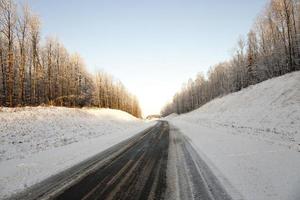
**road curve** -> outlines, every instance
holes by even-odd
[[[48,199],[61,200],[75,200],[79,199],[86,200],[147,200],[163,199],[170,200],[191,200],[195,199],[212,200],[229,200],[231,199],[216,177],[209,168],[198,155],[186,138],[174,128],[170,130],[168,122],[164,121],[158,121],[156,125],[121,143],[75,166],[44,181],[9,199],[33,200],[38,199],[44,200]]]

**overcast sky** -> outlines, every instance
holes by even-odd
[[[84,59],[90,72],[104,70],[122,81],[127,88],[139,98],[144,115],[158,113],[163,105],[172,98],[175,92],[181,88],[182,83],[195,76],[200,71],[206,73],[210,66],[227,59],[231,56],[233,48],[240,35],[246,35],[252,25],[255,18],[265,5],[266,0],[83,0],[28,0],[34,12],[40,15],[42,22],[42,36],[57,36],[70,52],[78,52]]]

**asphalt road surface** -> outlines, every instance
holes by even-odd
[[[88,200],[92,199],[107,200],[132,200],[145,199],[154,200],[167,199],[174,200],[178,199],[189,200],[197,199],[206,200],[226,200],[231,199],[216,177],[205,162],[199,157],[187,139],[177,130],[173,128],[171,130],[167,121],[159,121],[156,125],[129,139],[75,166],[42,182],[15,196],[9,199],[20,199],[24,200],[43,199],[66,200],[75,200],[79,199]]]

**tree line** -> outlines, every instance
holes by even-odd
[[[31,11],[29,5],[19,5],[13,0],[0,0],[0,106],[6,106],[10,107],[21,106],[35,106],[43,104],[47,105],[77,107],[92,106],[107,108],[119,109],[130,113],[137,117],[141,117],[141,112],[137,98],[133,95],[129,93],[120,81],[116,81],[113,77],[101,71],[95,75],[89,73],[86,68],[84,61],[78,54],[70,54],[60,41],[56,39],[49,37],[42,41],[41,38],[41,25],[39,17]]]
[[[280,76],[293,71],[300,70],[300,4],[299,0],[270,0],[261,14],[257,18],[252,28],[249,32],[246,39],[242,38],[238,40],[237,46],[234,54],[229,61],[223,62],[211,67],[207,74],[207,78],[200,72],[193,81],[191,78],[174,97],[171,103],[169,103],[162,109],[161,114],[164,116],[174,113],[182,114],[191,111],[200,107],[214,98],[238,91],[251,85],[253,85],[274,77]]]

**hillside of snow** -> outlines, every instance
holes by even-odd
[[[269,80],[223,97],[218,98],[210,102],[198,109],[192,112],[168,119],[172,127],[182,132],[191,142],[200,155],[211,167],[216,173],[220,180],[228,180],[233,186],[227,185],[229,191],[237,191],[233,195],[237,200],[241,196],[245,199],[251,200],[258,199],[271,200],[300,199],[300,194],[299,190],[300,186],[300,72],[295,72],[280,77]]]
[[[164,120],[170,120],[178,116],[178,114],[174,113],[173,113],[169,115],[165,117],[164,116]]]
[[[180,115],[180,120],[182,120],[198,124],[209,127],[217,127],[233,128],[241,134],[250,134],[264,139],[269,140],[283,144],[290,145],[290,147],[298,148],[298,144],[300,144],[300,72],[294,72],[280,77],[269,80],[242,90],[242,91],[227,95],[221,98],[218,98],[206,104],[199,109],[184,115]]]
[[[136,118],[125,112],[110,109],[82,108],[84,109],[56,107],[28,107],[24,108],[0,108],[0,199],[17,191],[19,191],[36,183],[71,166],[92,156],[136,134],[151,125],[151,123],[146,123],[142,120]]]

